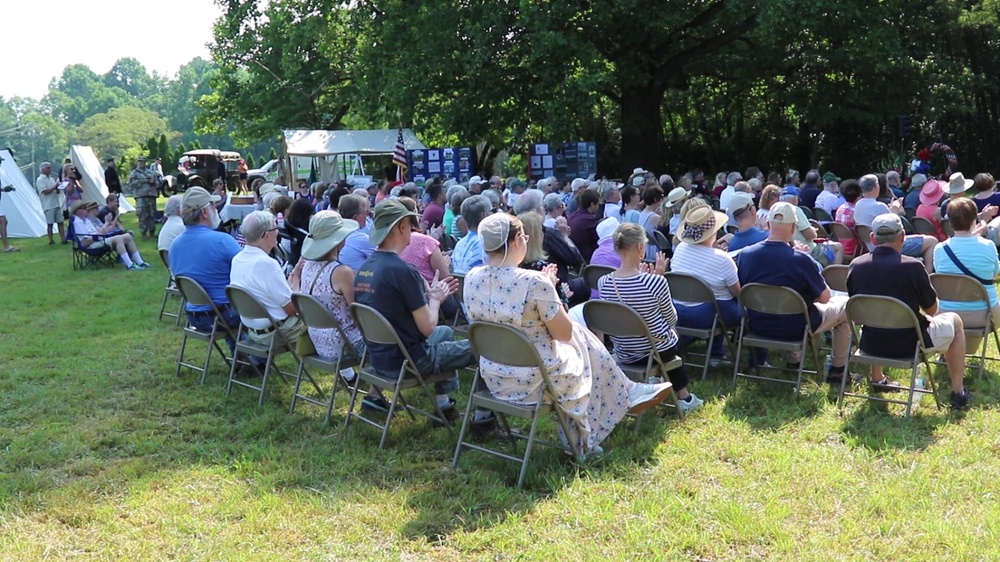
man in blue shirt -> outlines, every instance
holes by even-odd
[[[452,273],[464,275],[473,268],[484,264],[483,248],[481,239],[478,234],[477,230],[480,222],[492,212],[492,205],[488,198],[481,195],[475,195],[466,199],[461,206],[461,214],[468,228],[468,234],[459,240],[452,252]]]
[[[209,194],[203,187],[190,187],[183,195],[181,206],[181,216],[186,229],[172,241],[169,251],[170,272],[175,276],[191,277],[203,288],[219,310],[223,321],[234,330],[239,327],[240,318],[229,302],[224,289],[230,282],[231,259],[241,251],[240,246],[231,236],[216,230],[221,223],[221,218],[214,204],[220,200],[220,196]],[[187,303],[185,307],[188,324],[199,331],[211,332],[215,320],[210,306],[197,306]],[[235,348],[235,342],[227,338],[231,351]]]
[[[339,260],[350,267],[356,273],[365,260],[374,252],[375,248],[369,240],[370,225],[367,220],[370,204],[367,198],[357,195],[349,194],[341,197],[337,209],[342,218],[346,220],[353,220],[359,225],[359,229],[352,232],[347,237],[339,255]]]
[[[739,229],[732,237],[728,244],[728,250],[732,252],[765,240],[768,236],[768,232],[756,227],[756,209],[751,195],[741,192],[737,192],[731,197],[727,210]]]
[[[796,230],[796,208],[788,202],[774,203],[768,213],[769,235],[764,242],[743,249],[737,259],[740,286],[756,283],[791,288],[802,297],[808,307],[810,331],[816,335],[833,329],[833,347],[832,366],[826,377],[829,382],[839,384],[844,373],[851,333],[846,314],[847,297],[832,297],[830,289],[807,252],[790,247]],[[768,338],[791,341],[800,340],[806,325],[801,315],[777,315],[748,311],[749,326],[755,333]],[[802,358],[800,354],[794,353],[787,358],[788,367],[797,369]]]

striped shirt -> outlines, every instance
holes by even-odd
[[[677,323],[676,313],[665,278],[660,275],[642,273],[621,279],[611,274],[600,277],[598,284],[601,299],[624,303],[636,310],[646,323],[651,333],[657,340],[656,351],[663,351],[677,344],[678,337],[673,328]],[[642,361],[651,354],[650,344],[645,337],[612,337],[613,349],[622,363],[634,363]]]
[[[734,298],[728,287],[738,283],[738,272],[734,261],[727,253],[715,248],[695,244],[681,243],[675,248],[671,263],[671,271],[691,275],[705,282],[712,290],[717,300],[730,300]],[[692,303],[677,301],[679,305],[692,306],[702,303]]]

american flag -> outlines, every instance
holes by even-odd
[[[406,150],[404,145],[402,128],[400,126],[398,133],[397,141],[394,149],[392,163],[393,165],[397,166],[397,181],[406,181],[408,171]]]

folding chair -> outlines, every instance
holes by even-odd
[[[397,407],[402,406],[412,420],[416,419],[414,412],[444,425],[453,436],[454,430],[437,403],[434,393],[429,385],[438,382],[450,379],[456,374],[451,371],[423,377],[392,326],[384,316],[373,308],[354,302],[350,307],[351,314],[369,346],[373,343],[387,345],[396,345],[404,359],[397,376],[380,374],[370,363],[370,348],[365,354],[369,366],[358,369],[358,379],[353,388],[345,422],[345,428],[353,417],[383,430],[378,449],[383,449],[386,443],[390,425]],[[384,425],[354,412],[358,391],[363,381],[383,391],[391,391],[390,407]],[[409,405],[402,394],[403,390],[420,387],[426,397],[434,407],[434,414]]]
[[[936,235],[936,229],[932,222],[925,218],[917,216],[911,219],[911,221],[915,234]]]
[[[820,207],[814,207],[813,210],[814,218],[821,223],[829,223],[834,222],[833,217],[824,209]]]
[[[831,235],[834,239],[843,243],[844,241],[853,240],[855,241],[855,246],[854,253],[850,256],[845,256],[853,259],[862,253],[859,247],[860,243],[856,234],[851,228],[842,223],[836,222],[832,222],[827,225]]]
[[[859,256],[869,252],[868,247],[870,240],[871,228],[868,226],[858,224],[855,228],[856,236],[859,241],[860,252]]]
[[[240,361],[232,361],[227,391],[227,395],[231,394],[234,385],[259,391],[258,408],[262,405],[270,374],[272,369],[287,383],[289,376],[295,376],[297,383],[302,375],[313,385],[322,400],[324,394],[309,372],[303,368],[301,374],[282,371],[275,361],[278,356],[289,352],[298,364],[299,358],[295,350],[296,342],[287,340],[280,331],[279,324],[256,298],[244,289],[230,284],[225,288],[228,299],[242,319],[266,320],[273,335],[267,345],[254,342],[248,338],[239,341],[248,331],[242,322],[237,335],[236,351],[264,359],[265,363],[262,380],[260,386],[236,378],[237,365]]]
[[[744,311],[739,333],[736,358],[734,365],[733,389],[740,377],[795,385],[796,395],[800,392],[803,373],[818,374],[818,370],[805,371],[805,357],[807,349],[811,349],[817,369],[821,364],[818,357],[818,343],[821,338],[811,331],[809,314],[807,305],[798,293],[789,288],[755,283],[750,283],[741,288],[740,300]],[[789,352],[799,352],[800,358],[796,381],[760,376],[760,369],[765,368],[784,371],[788,368],[753,366],[756,374],[740,373],[740,359],[743,346],[773,349]],[[804,331],[801,339],[792,341],[772,339],[754,333],[749,325],[748,315],[749,311],[778,315],[802,315],[805,321]]]
[[[803,212],[808,220],[815,220],[815,216],[812,209],[808,207],[803,206],[799,206],[799,207]]]
[[[290,413],[294,413],[297,400],[302,400],[311,404],[326,408],[325,422],[329,423],[337,390],[342,379],[340,373],[342,369],[357,367],[360,363],[360,358],[356,354],[340,324],[325,305],[313,296],[294,292],[292,296],[292,301],[307,328],[320,329],[332,329],[337,330],[343,343],[341,354],[338,358],[325,357],[316,353],[309,355],[300,355],[295,387],[293,393],[291,404]],[[310,396],[300,394],[299,390],[305,365],[332,372],[334,376],[334,380],[329,399],[326,403]]]
[[[822,273],[828,287],[832,290],[844,293],[848,293],[847,282],[847,278],[849,271],[849,265],[836,264],[825,267]]]
[[[687,364],[702,369],[702,380],[706,379],[710,361],[710,352],[716,337],[726,338],[729,333],[735,330],[736,326],[726,326],[718,303],[714,293],[704,281],[692,275],[675,272],[668,272],[664,275],[668,283],[672,300],[695,303],[706,303],[711,302],[715,310],[715,314],[711,327],[707,329],[688,327],[677,325],[674,330],[680,335],[706,340],[706,354],[700,354],[688,353],[689,356],[694,355],[704,357],[703,365],[688,361]],[[732,354],[731,342],[725,342]]]
[[[951,224],[949,219],[941,219],[941,226],[943,231],[948,238],[954,237],[955,233],[954,229]]]
[[[460,337],[466,337],[469,325],[464,313],[464,283],[465,275],[461,274],[452,274],[452,276],[458,283],[458,289],[454,296],[458,305],[454,318],[451,321],[451,326],[455,334]]]
[[[815,229],[819,237],[829,238],[830,233],[826,227],[814,219],[809,219],[810,226]]]
[[[965,325],[964,329],[966,336],[978,337],[983,340],[979,356],[970,355],[979,362],[979,380],[983,378],[986,359],[997,360],[997,358],[987,357],[988,334],[992,334],[996,345],[1000,350],[1000,337],[995,330],[999,327],[993,325],[989,297],[984,285],[969,276],[956,274],[932,273],[929,278],[940,300],[960,302],[980,302],[985,304],[984,317],[981,324]]]
[[[664,252],[669,254],[672,250],[672,244],[668,237],[658,230],[653,230],[653,237],[656,244],[659,248],[661,252]]]
[[[629,379],[637,382],[646,383],[650,376],[661,376],[667,384],[666,373],[683,365],[681,357],[676,357],[665,364],[656,351],[658,339],[650,333],[649,328],[642,316],[631,307],[620,302],[605,300],[592,300],[584,303],[583,314],[589,329],[599,331],[611,336],[646,338],[649,343],[651,352],[645,364],[624,364],[615,357],[618,366]],[[685,416],[684,412],[680,407],[676,393],[671,387],[671,397],[673,406],[682,420]],[[636,415],[635,431],[638,432],[643,413]]]
[[[614,272],[615,268],[608,266],[591,264],[584,267],[582,276],[585,280],[589,288],[595,292],[598,288],[598,283],[600,278]]]
[[[904,216],[899,216],[900,220],[904,228],[904,234],[909,235],[914,233],[914,228],[908,218]]]
[[[83,246],[82,241],[76,234],[71,217],[66,230],[66,238],[72,245],[73,270],[98,269],[105,267],[115,267],[118,263],[118,255],[112,246],[104,246],[97,248]],[[95,234],[86,236],[92,238],[95,242],[103,240],[104,236]]]
[[[175,375],[179,377],[181,368],[185,367],[201,373],[200,385],[205,383],[212,355],[213,348],[224,361],[229,364],[232,360],[218,343],[228,337],[236,340],[236,334],[223,322],[219,320],[222,316],[218,308],[201,285],[192,278],[178,275],[175,279],[182,300],[194,306],[211,308],[206,312],[216,319],[210,332],[199,331],[187,323],[184,329]],[[188,339],[193,339],[207,342],[207,350],[203,367],[184,362],[184,355]]]
[[[901,386],[900,390],[908,391],[908,396],[906,400],[887,398],[870,394],[862,394],[845,391],[849,375],[842,378],[838,407],[842,412],[845,395],[869,400],[906,405],[906,417],[911,415],[915,394],[932,394],[939,410],[941,405],[936,393],[935,384],[931,371],[919,324],[915,313],[903,302],[891,297],[868,295],[855,295],[848,301],[847,314],[853,330],[855,324],[865,327],[903,330],[914,329],[916,342],[913,357],[904,359],[885,357],[869,354],[860,349],[860,344],[853,354],[849,354],[845,374],[849,373],[851,362],[894,368],[911,369],[910,383],[908,387]],[[918,374],[918,366],[922,361],[925,366],[930,389],[915,387]],[[862,341],[857,336],[851,340]]]
[[[175,317],[175,326],[179,325],[181,316],[183,313],[185,301],[177,286],[176,282],[169,267],[168,250],[159,250],[159,254],[162,261],[168,274],[168,280],[164,290],[164,294],[159,314],[158,321],[162,321],[163,316]],[[176,313],[166,312],[166,307],[167,303],[170,298],[180,298],[180,305]]]
[[[490,322],[476,321],[469,328],[469,338],[474,354],[481,359],[485,358],[496,363],[517,367],[533,367],[538,369],[542,378],[540,393],[533,405],[516,404],[494,397],[482,382],[480,370],[477,368],[453,460],[453,468],[457,468],[463,448],[479,451],[520,464],[520,469],[517,487],[522,489],[533,446],[537,443],[569,452],[568,446],[536,438],[538,423],[541,417],[551,412],[555,413],[559,424],[565,434],[569,435],[563,412],[554,405],[553,398],[557,394],[554,390],[547,370],[535,347],[522,333],[511,327]],[[510,455],[465,440],[472,417],[473,407],[493,411],[509,436],[514,455]],[[527,436],[511,432],[507,417],[508,415],[531,420],[530,430]],[[523,456],[517,456],[517,438],[527,439]]]

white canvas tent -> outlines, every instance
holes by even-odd
[[[0,187],[12,186],[15,191],[3,193],[0,199],[0,208],[6,216],[8,221],[7,231],[9,236],[15,238],[37,238],[45,235],[47,231],[46,222],[39,198],[32,182],[27,179],[21,171],[9,150],[3,148],[0,152]]]
[[[82,176],[80,183],[83,189],[83,200],[96,202],[100,205],[104,205],[109,192],[104,179],[104,171],[92,148],[88,146],[72,145],[70,153],[70,159]],[[125,213],[134,211],[134,207],[122,196],[119,201],[120,212]]]
[[[283,156],[317,157],[320,163],[320,176],[325,182],[336,178],[338,167],[336,161],[337,157],[348,154],[369,155],[386,155],[393,154],[399,132],[398,128],[386,130],[340,130],[336,131],[318,130],[283,130]],[[427,149],[410,129],[402,129],[403,141],[406,150]]]

